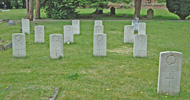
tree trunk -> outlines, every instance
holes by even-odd
[[[40,19],[40,0],[36,0],[36,4],[35,15],[35,19]]]
[[[181,20],[185,20],[186,17],[182,16],[179,16]]]
[[[18,0],[15,0],[15,8],[18,9],[19,7]]]
[[[23,3],[22,8],[26,8],[26,0],[22,0],[22,5]]]
[[[27,13],[26,18],[29,19],[29,0],[26,0],[26,7]]]
[[[135,0],[135,10],[134,17],[136,17],[140,18],[140,16],[141,4],[142,0]]]
[[[34,6],[34,0],[29,0],[29,20],[32,21],[33,20],[33,16]]]

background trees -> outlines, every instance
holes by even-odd
[[[170,12],[175,14],[179,16],[180,18],[180,19],[184,20],[186,17],[190,15],[190,0],[166,0],[167,5],[166,3],[166,5],[167,7]]]

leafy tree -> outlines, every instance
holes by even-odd
[[[76,18],[78,14],[76,11],[76,8],[82,5],[82,4],[84,0],[43,0],[42,2],[42,6],[45,10],[47,14],[47,16],[48,18],[61,19]]]
[[[184,20],[186,17],[190,15],[190,0],[166,0],[166,5],[167,7],[170,12],[175,14],[179,16],[180,18],[180,19]]]

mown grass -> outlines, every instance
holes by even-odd
[[[132,19],[134,14],[134,9],[116,9],[116,15],[114,16],[110,16],[110,10],[108,9],[104,9],[104,14],[102,15],[97,15],[91,14],[96,10],[94,9],[77,9],[78,13],[79,11],[79,15],[78,19],[100,19],[105,20],[120,19],[124,20],[125,19]],[[25,18],[26,16],[26,10],[24,9],[12,9],[8,12],[4,12],[0,13],[0,19],[5,19],[20,20],[21,18]],[[153,20],[179,20],[179,17],[176,15],[172,13],[171,13],[166,9],[154,9],[154,16]],[[141,11],[141,15],[142,19],[145,19],[150,20],[146,18],[147,12],[148,9],[142,9]],[[45,13],[43,9],[41,12],[41,18],[46,19],[47,19],[46,13]],[[126,14],[127,16],[128,17],[123,17],[123,14]],[[188,20],[188,17],[187,18]]]
[[[62,34],[64,25],[70,25],[72,21],[59,21],[53,22],[47,21],[45,22],[38,22],[39,25],[45,25],[45,44],[38,44],[34,43],[34,22],[31,22],[31,34],[26,36],[27,58],[13,58],[12,53],[12,49],[8,49],[7,51],[0,52],[0,100],[42,100],[50,98],[53,95],[55,87],[59,87],[60,89],[57,100],[119,100],[117,99],[126,100],[130,99],[133,100],[141,99],[146,100],[162,100],[166,99],[171,100],[188,100],[190,97],[190,80],[189,76],[190,74],[189,70],[190,62],[190,48],[189,41],[190,39],[189,22],[171,22],[147,21],[148,49],[148,58],[133,58],[132,54],[133,44],[123,44],[123,37],[124,25],[130,25],[132,21],[104,21],[103,24],[105,28],[105,34],[107,34],[107,57],[94,57],[93,54],[93,21],[81,21],[81,35],[76,35],[74,38],[74,44],[70,45],[64,44],[64,58],[59,60],[52,60],[49,56],[49,35],[57,33]],[[181,87],[181,93],[175,96],[158,95],[157,92],[158,70],[159,64],[159,53],[163,51],[178,51],[183,53],[183,57]],[[7,23],[0,23],[0,37],[4,40],[11,40],[11,33],[20,33],[21,23],[17,22],[15,26],[8,26]],[[11,88],[8,91],[3,91],[9,87]]]

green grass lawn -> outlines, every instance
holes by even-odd
[[[57,99],[58,100],[130,100],[166,100],[164,99],[173,100],[189,100],[190,96],[190,66],[190,48],[189,41],[190,39],[189,22],[173,22],[147,21],[148,49],[148,58],[133,58],[133,44],[124,44],[124,25],[130,25],[131,21],[103,21],[105,32],[107,35],[107,57],[93,57],[93,21],[81,21],[81,35],[74,36],[74,44],[70,45],[64,44],[64,59],[56,60],[50,59],[49,52],[49,35],[57,33],[62,34],[63,32],[63,25],[67,25],[71,24],[71,21],[63,21],[51,22],[45,21],[47,22],[38,22],[39,25],[45,25],[45,44],[38,44],[34,43],[34,22],[31,23],[31,34],[26,36],[27,58],[13,58],[12,53],[12,49],[0,52],[0,100],[46,100],[54,94],[55,86],[60,88]],[[157,92],[158,72],[159,62],[159,53],[165,51],[177,51],[183,53],[183,58],[181,82],[181,93],[175,96],[158,95]],[[9,26],[5,23],[0,22],[0,36],[2,40],[11,40],[12,33],[20,33],[21,23],[17,22],[15,26]],[[10,87],[10,90],[5,91],[8,87]]]
[[[77,12],[78,10],[80,16],[79,17],[78,19],[100,19],[105,20],[120,19],[124,20],[125,19],[132,19],[134,14],[134,9],[116,9],[116,14],[117,15],[113,16],[108,15],[110,14],[110,10],[108,9],[104,9],[104,14],[102,16],[98,15],[92,15],[92,13],[96,10],[94,9],[77,9]],[[20,20],[21,18],[25,18],[26,16],[26,10],[24,9],[12,9],[8,12],[4,12],[0,13],[0,19],[5,19]],[[179,17],[176,15],[172,13],[171,13],[166,9],[154,9],[154,16],[153,20],[179,20]],[[147,9],[142,9],[141,11],[141,15],[142,19],[146,19]],[[42,10],[41,12],[41,16],[44,20],[44,18],[47,19],[46,13]],[[125,15],[126,13],[127,17],[122,17],[124,13]]]

